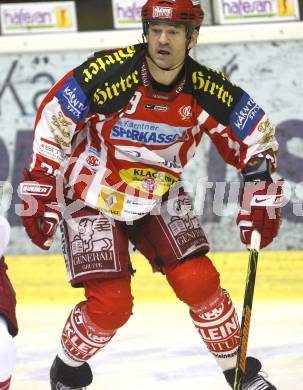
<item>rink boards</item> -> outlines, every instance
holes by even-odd
[[[74,303],[83,298],[82,289],[72,289],[67,281],[63,256],[59,255],[23,256],[7,256],[7,261],[9,268],[9,274],[16,291],[19,304],[29,304],[38,303],[49,304]],[[258,266],[255,294],[255,300],[303,300],[303,252],[275,252],[265,251],[260,254]],[[151,268],[146,259],[141,254],[132,254],[133,267],[137,270],[132,280],[132,290],[136,303],[169,302],[174,303],[176,299],[162,274],[152,272]],[[243,297],[246,277],[248,258],[248,252],[219,252],[209,255],[213,261],[221,275],[221,285],[230,292],[234,300],[241,301]]]

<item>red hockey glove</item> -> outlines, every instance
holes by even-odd
[[[46,175],[42,172],[30,172],[25,169],[24,172],[24,180],[20,184],[19,191],[23,207],[21,211],[21,219],[27,233],[33,243],[42,249],[47,250],[50,248],[59,222],[60,216],[59,208],[57,203],[56,194],[56,177]]]
[[[241,208],[236,221],[240,229],[240,236],[241,240],[245,245],[249,246],[251,238],[251,234],[254,229],[258,230],[261,235],[261,243],[260,247],[263,248],[270,244],[277,235],[280,227],[280,212],[283,198],[282,191],[283,180],[280,180],[275,183],[270,181],[250,182],[246,182],[241,194]]]

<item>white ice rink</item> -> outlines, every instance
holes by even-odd
[[[176,390],[228,390],[227,385],[214,360],[207,351],[195,330],[187,313],[187,308],[180,303],[174,304],[135,304],[134,314],[125,327],[121,329],[108,346],[91,360],[95,380],[88,390],[135,390],[139,389]],[[278,390],[303,390],[303,301],[293,302],[254,302],[249,342],[249,354],[261,358],[263,365],[263,369],[269,373],[269,379],[276,385]],[[49,368],[58,349],[61,331],[68,313],[72,307],[64,305],[19,305],[18,316],[21,331],[15,340],[17,345],[17,360],[11,390],[49,390],[48,377]],[[237,310],[241,314],[241,304],[237,304]]]

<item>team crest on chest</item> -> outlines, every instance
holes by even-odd
[[[188,106],[184,105],[180,107],[179,111],[178,111],[180,115],[182,120],[186,121],[191,119],[192,117],[192,110],[191,106]]]

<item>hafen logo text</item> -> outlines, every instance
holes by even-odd
[[[7,4],[3,5],[1,9],[2,33],[17,33],[20,31],[35,32],[40,30],[47,31],[58,31],[62,30],[69,31],[73,31],[76,29],[76,25],[73,6],[59,2],[57,7],[50,3],[43,3],[39,9],[32,3],[26,4]]]
[[[128,5],[123,4],[123,1],[121,5],[120,2],[116,4],[116,10],[117,16],[120,22],[123,21],[127,20],[136,21],[140,22],[141,10],[142,6],[141,4],[134,1],[132,4]]]
[[[236,1],[230,1],[222,0],[222,11],[224,16],[229,17],[240,17],[240,16],[244,17],[253,15],[256,16],[272,15],[276,10],[274,10],[274,6],[273,1],[244,1],[240,0]]]
[[[42,26],[46,24],[49,24],[53,22],[52,14],[48,11],[43,12],[39,11],[31,12],[22,8],[16,9],[11,11],[7,10],[4,10],[3,15],[3,23],[7,29],[20,27],[25,27],[30,24]]]

